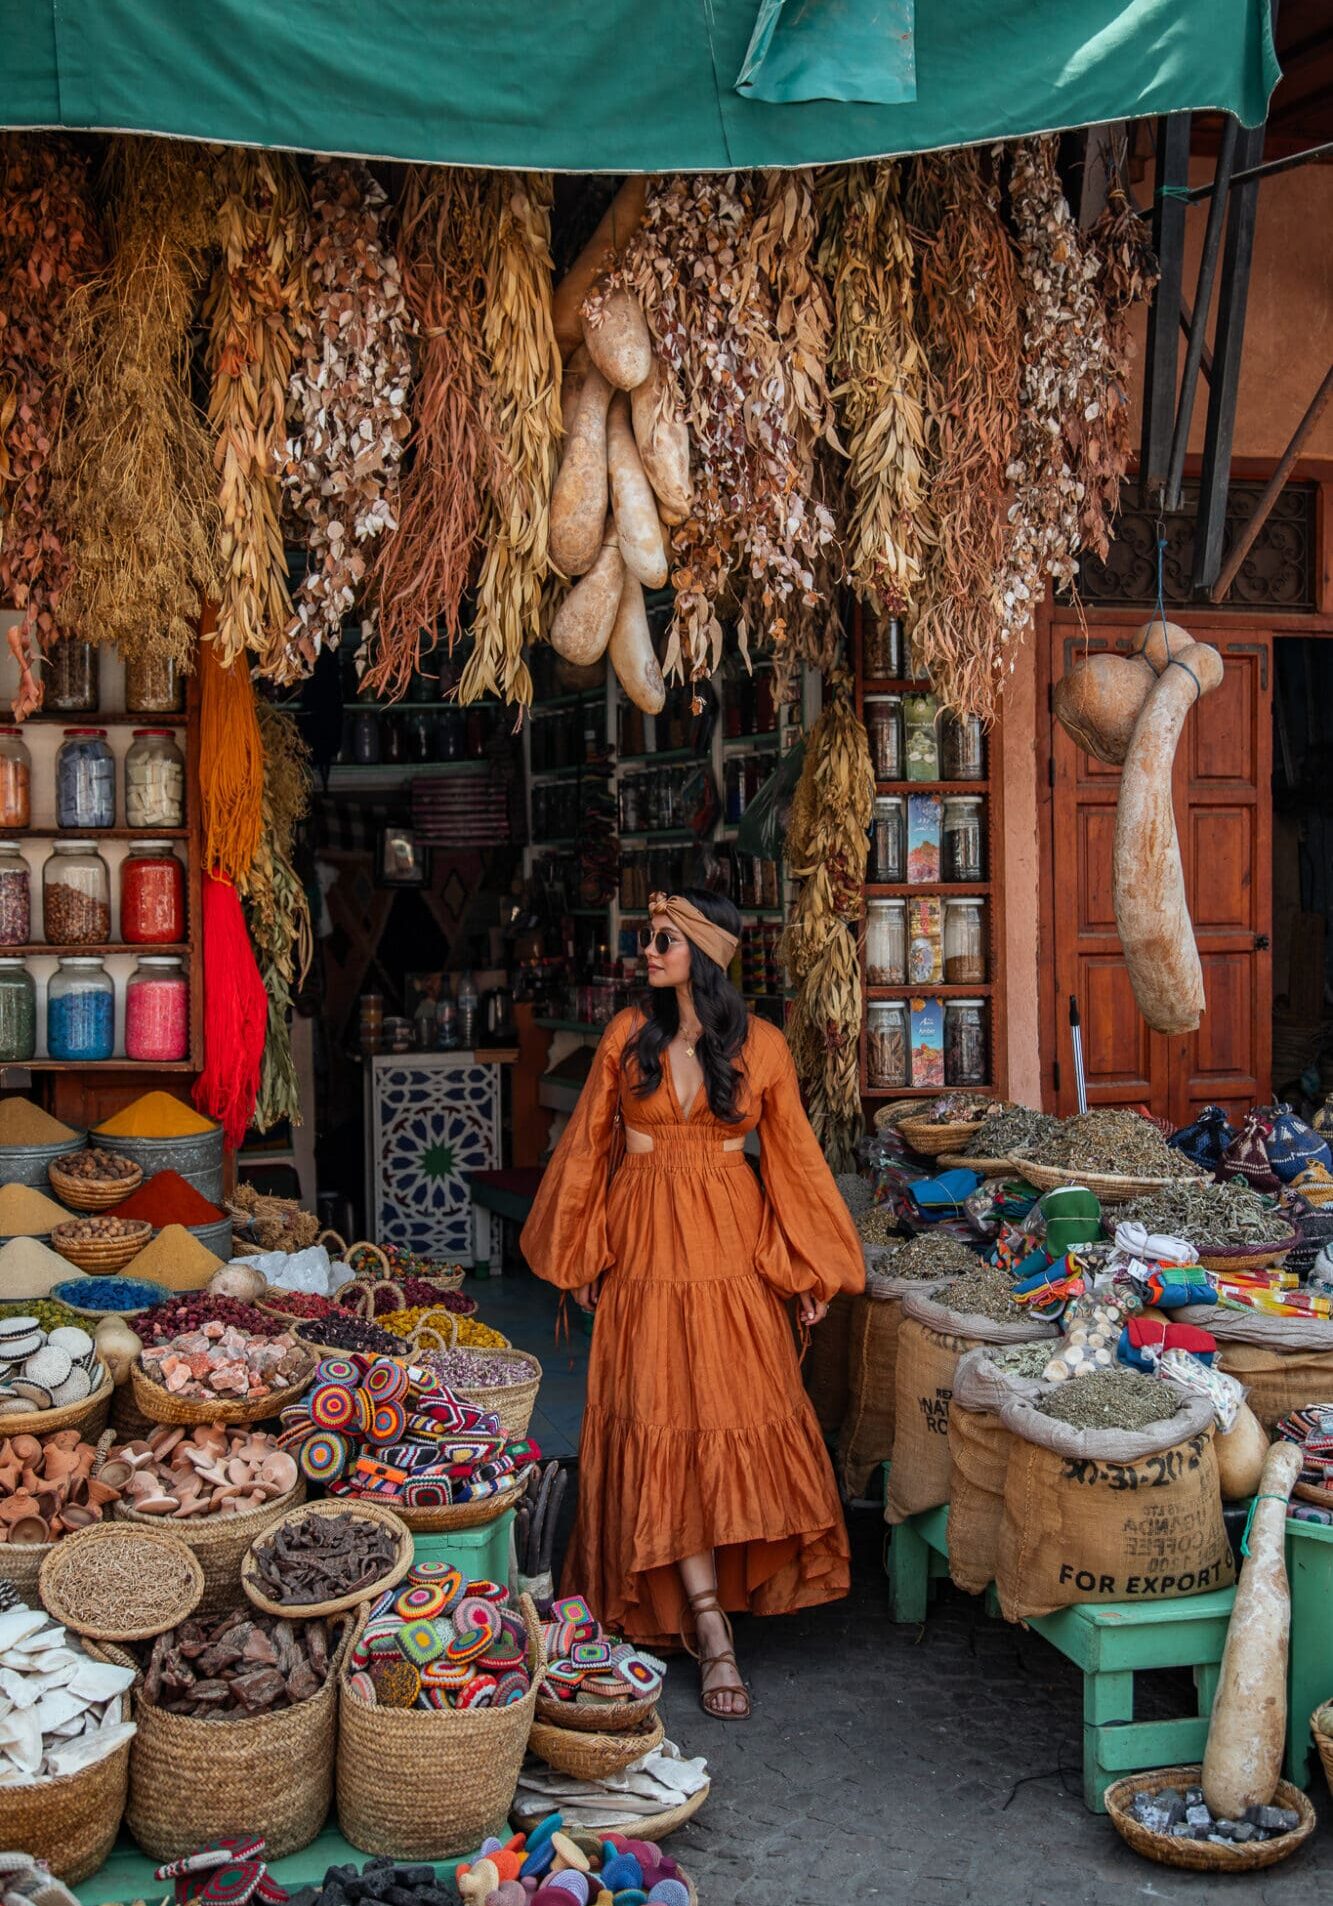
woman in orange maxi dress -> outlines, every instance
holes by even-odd
[[[730,901],[693,888],[681,896],[654,895],[646,949],[651,992],[645,1010],[622,1012],[608,1027],[573,1116],[549,1164],[521,1242],[531,1269],[596,1311],[580,1451],[578,1513],[564,1572],[564,1592],[583,1592],[604,1624],[648,1645],[698,1641],[706,1713],[743,1719],[750,1703],[737,1669],[726,1611],[777,1614],[842,1597],[849,1587],[849,1545],[832,1470],[800,1373],[788,1304],[795,1297],[803,1322],[818,1323],[833,1295],[864,1287],[861,1244],[802,1108],[793,1062],[781,1031],[750,1014],[724,973],[742,923]],[[740,1148],[755,1129],[760,1139],[762,1186]]]

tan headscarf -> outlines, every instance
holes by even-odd
[[[682,935],[725,971],[739,944],[739,939],[715,924],[687,900],[675,895],[669,896],[659,892],[649,896],[649,914],[665,916]]]

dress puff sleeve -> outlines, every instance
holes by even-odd
[[[560,1289],[571,1290],[593,1281],[614,1262],[607,1235],[607,1198],[614,1123],[620,1102],[621,1059],[632,1015],[623,1012],[606,1028],[578,1102],[546,1168],[533,1207],[521,1234],[521,1249],[533,1273]]]
[[[766,1208],[757,1261],[761,1277],[784,1296],[811,1293],[825,1303],[840,1293],[864,1289],[865,1267],[861,1241],[807,1118],[802,1102],[796,1072],[785,1038],[774,1028],[768,1028],[762,1067],[764,1080],[759,1130]]]

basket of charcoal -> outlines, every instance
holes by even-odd
[[[295,1620],[273,1616],[243,1603],[216,1617],[188,1619],[152,1642],[134,1709],[138,1730],[130,1751],[129,1829],[143,1850],[159,1860],[225,1836],[263,1836],[270,1860],[298,1851],[317,1837],[330,1810],[335,1762],[338,1672],[350,1618]]]
[[[1308,1839],[1316,1825],[1316,1812],[1306,1795],[1288,1782],[1279,1782],[1271,1805],[1248,1808],[1240,1820],[1217,1819],[1209,1812],[1199,1782],[1202,1768],[1195,1764],[1130,1775],[1106,1789],[1105,1807],[1121,1837],[1136,1851],[1160,1863],[1184,1869],[1212,1872],[1247,1872],[1278,1864]]]

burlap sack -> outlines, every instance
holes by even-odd
[[[875,1469],[891,1457],[893,1445],[896,1361],[902,1297],[914,1285],[910,1279],[893,1279],[877,1272],[878,1258],[867,1249],[867,1281],[865,1291],[851,1298],[846,1364],[848,1401],[838,1432],[836,1468],[840,1489],[847,1500],[865,1496]]]
[[[1229,1586],[1234,1579],[1234,1563],[1222,1513],[1211,1404],[1177,1391],[1183,1401],[1175,1416],[1142,1432],[1075,1429],[1042,1414],[1028,1398],[1013,1398],[1000,1408],[1001,1423],[1011,1436],[996,1575],[1001,1610],[1007,1620],[1024,1621],[1076,1603],[1130,1601],[1184,1597]]]
[[[1059,1336],[1057,1327],[1021,1317],[1013,1324],[996,1322],[981,1315],[956,1313],[934,1299],[938,1283],[914,1284],[902,1301],[903,1321],[898,1336],[894,1431],[886,1520],[892,1524],[949,1501],[950,1471],[948,1420],[955,1371],[960,1357],[980,1345],[1029,1342]]]
[[[948,1442],[950,1463],[948,1544],[950,1576],[956,1586],[968,1593],[981,1594],[995,1577],[1011,1436],[998,1414],[1003,1404],[1014,1396],[1034,1398],[1046,1388],[1039,1380],[1017,1376],[991,1362],[992,1345],[969,1350],[957,1362],[948,1414]]]
[[[1283,1417],[1312,1403],[1333,1402],[1333,1321],[1271,1316],[1253,1311],[1215,1309],[1203,1326],[1219,1340],[1218,1366],[1247,1386],[1249,1406],[1269,1431]]]
[[[803,1363],[804,1383],[826,1442],[836,1440],[846,1414],[849,1398],[848,1361],[853,1318],[858,1297],[840,1292],[831,1301],[827,1315],[810,1334],[810,1344]]]

